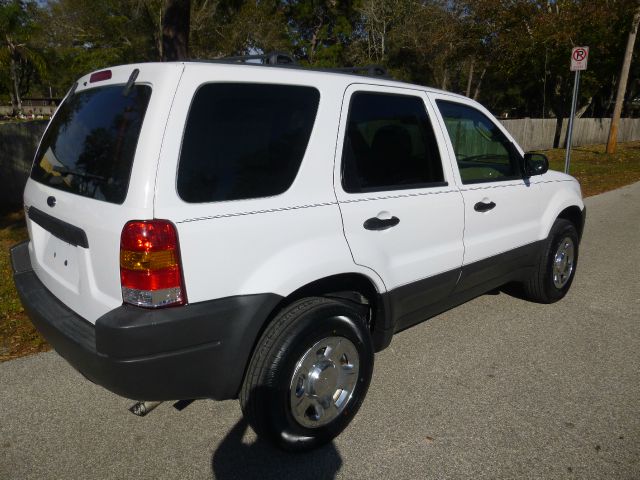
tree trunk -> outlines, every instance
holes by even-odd
[[[602,116],[608,116],[610,109],[611,106],[614,102],[614,89],[616,85],[616,78],[613,74],[612,78],[609,97],[604,111],[604,115]]]
[[[480,77],[477,84],[474,92],[473,99],[476,100],[478,99],[482,82],[487,70],[486,66],[481,73]]]
[[[448,70],[445,66],[443,73],[443,75],[441,87],[442,90],[446,90],[448,82]]]
[[[313,64],[314,62],[318,39],[318,36],[323,25],[323,20],[320,20],[320,22],[315,28],[312,37],[310,41],[310,47],[308,57],[309,64]]]
[[[387,21],[383,22],[383,27],[381,37],[381,56],[379,60],[377,61],[382,62],[384,61],[386,46],[386,22]]]
[[[15,59],[12,54],[10,61],[10,75],[12,83],[13,91],[11,92],[12,108],[13,112],[12,113],[15,117],[22,113],[22,106],[19,85],[19,79],[17,73],[16,63]]]
[[[156,34],[157,36],[156,40],[158,52],[158,57],[161,61],[163,58],[163,19],[162,10],[160,7],[159,11],[158,24],[158,29]]]
[[[466,91],[465,95],[468,97],[470,96],[472,84],[473,75],[474,71],[475,57],[472,57],[470,64],[469,70],[469,74]]]
[[[584,106],[577,108],[575,116],[576,119],[581,118],[592,104],[592,97],[590,97],[587,101],[587,102]]]
[[[553,93],[550,99],[551,109],[556,116],[556,124],[553,143],[553,148],[559,148],[560,145],[563,121],[565,116],[565,95],[566,91],[563,77],[557,74]]]
[[[640,6],[638,6],[635,12],[629,34],[618,86],[617,96],[611,123],[606,151],[609,155],[615,153],[617,144],[618,126],[621,114],[632,56],[637,32],[640,21]]]
[[[190,0],[168,0],[167,7],[163,21],[162,28],[162,61],[168,61],[184,60],[188,59],[188,47],[190,16]]]
[[[562,132],[563,117],[565,116],[562,114],[560,114],[556,116],[556,124],[554,137],[553,144],[553,148],[559,148],[561,134]]]

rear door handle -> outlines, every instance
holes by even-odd
[[[479,202],[475,204],[474,209],[475,211],[480,212],[484,212],[488,211],[492,209],[496,206],[496,202],[483,203],[485,202]]]
[[[400,221],[398,217],[394,216],[388,219],[381,219],[377,217],[373,217],[366,220],[363,225],[365,229],[370,230],[384,230],[398,225]]]

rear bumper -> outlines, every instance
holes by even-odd
[[[11,248],[14,281],[24,308],[36,327],[59,354],[90,380],[121,396],[141,400],[168,400],[198,398],[230,399],[237,396],[253,346],[264,322],[281,298],[274,294],[264,294],[230,297],[173,308],[150,310],[124,305],[111,311],[98,319],[95,326],[73,312],[46,289],[32,270],[29,256],[28,241]]]

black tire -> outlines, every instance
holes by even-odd
[[[553,303],[563,298],[567,293],[570,288],[574,278],[578,262],[579,244],[579,239],[577,231],[573,223],[565,219],[557,219],[554,224],[546,240],[539,257],[533,273],[530,277],[523,285],[525,294],[527,298],[533,301],[546,304]],[[573,267],[565,284],[559,287],[554,282],[553,265],[556,253],[561,243],[568,238],[573,244]]]
[[[255,349],[246,373],[239,397],[242,410],[248,422],[259,436],[288,451],[307,451],[329,442],[344,430],[356,414],[366,395],[372,374],[374,361],[374,352],[371,338],[362,309],[350,302],[317,297],[300,300],[283,309],[266,328]],[[357,350],[359,365],[357,376],[351,395],[339,415],[325,425],[307,428],[295,419],[290,402],[292,378],[296,368],[307,351],[318,342],[331,337],[342,337],[348,339]]]

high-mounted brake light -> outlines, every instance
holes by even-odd
[[[123,302],[138,306],[152,308],[186,304],[186,294],[182,280],[179,245],[175,226],[167,220],[152,220],[150,221],[130,221],[124,227],[121,235],[120,258],[120,270]]]
[[[90,75],[90,83],[92,83],[100,81],[108,80],[112,78],[112,74],[111,70],[103,70],[105,71],[96,72]]]

